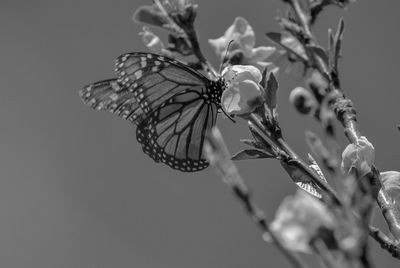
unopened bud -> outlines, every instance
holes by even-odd
[[[308,115],[309,114],[313,115],[318,107],[318,103],[316,99],[311,92],[301,87],[297,87],[290,92],[289,99],[290,103],[292,103],[298,112],[304,114]]]

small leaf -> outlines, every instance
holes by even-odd
[[[263,144],[254,140],[250,139],[241,139],[240,141],[245,144],[251,147],[257,148],[260,149],[264,149],[265,145],[264,147]]]
[[[267,76],[268,72],[268,68],[266,67],[265,67],[262,74],[262,81],[261,79],[260,84],[264,90],[266,87],[266,85],[268,77]]]
[[[299,187],[305,191],[318,198],[321,198],[321,193],[320,195],[319,187],[311,180],[309,176],[305,175],[302,171],[300,171],[298,167],[295,167],[281,160],[281,164],[284,169],[285,169],[292,179],[296,184]],[[326,180],[318,166],[319,165],[315,165],[317,166],[319,171],[317,171],[315,166],[312,164],[309,166],[318,173],[318,178],[322,181],[326,182]],[[320,172],[322,175],[321,177],[320,173],[319,175]]]
[[[317,189],[319,189],[317,185],[316,186],[314,182],[309,182],[305,183],[301,182],[297,182],[296,185],[305,191],[314,196],[318,198],[321,198],[322,196]]]
[[[286,171],[295,183],[300,183],[298,182],[304,183],[308,183],[312,182],[309,176],[305,175],[302,171],[300,171],[298,167],[293,165],[289,163],[284,161],[280,161],[280,162],[282,166]]]
[[[331,68],[333,64],[333,60],[334,54],[335,44],[334,37],[332,29],[328,29],[328,46],[329,64],[330,68]]]
[[[282,43],[281,42],[281,38],[282,34],[277,32],[270,32],[266,33],[266,36],[272,41],[278,44]]]
[[[309,167],[311,168],[319,175],[319,179],[324,182],[327,183],[327,181],[322,171],[319,166],[315,160],[310,153],[309,155],[308,153]]]
[[[276,94],[279,87],[278,81],[276,79],[273,73],[270,73],[268,81],[267,80],[266,91],[265,89],[266,96],[264,96],[266,101],[267,106],[270,110],[272,115],[274,116],[277,105],[277,94]]]
[[[270,158],[274,158],[274,156],[262,150],[256,149],[246,149],[241,151],[240,151],[231,157],[232,160],[238,160],[255,159]]]
[[[341,44],[343,39],[344,27],[344,20],[342,17],[339,22],[338,28],[335,37],[335,43],[334,48],[335,46],[334,55],[334,60],[333,69],[335,69],[336,71],[338,64],[338,60],[341,55]]]
[[[385,171],[387,172],[382,172],[380,173],[382,182],[384,187],[390,196],[393,200],[400,201],[400,172],[396,171]]]
[[[329,66],[329,58],[326,52],[322,47],[318,46],[309,46],[308,48],[316,55],[323,60],[326,66]]]

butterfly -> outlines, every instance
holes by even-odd
[[[134,52],[119,56],[116,61],[116,78],[101,81],[87,85],[79,91],[79,95],[83,102],[92,109],[109,111],[127,120],[136,125],[136,137],[144,152],[156,162],[162,162],[174,169],[186,172],[192,172],[202,170],[209,165],[205,158],[203,151],[204,142],[207,135],[216,122],[218,112],[221,108],[221,95],[226,86],[223,78],[219,77],[216,81],[211,80],[199,72],[179,61],[160,55],[149,53]]]

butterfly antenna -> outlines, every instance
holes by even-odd
[[[224,64],[227,59],[229,52],[230,47],[231,45],[235,40],[232,39],[228,44],[227,49],[225,52],[225,54],[219,67],[219,72],[217,73],[221,74],[222,70],[222,68]]]
[[[231,115],[230,115],[222,108],[221,107],[222,112],[234,123],[236,123],[236,122]]]

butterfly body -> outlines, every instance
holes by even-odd
[[[136,136],[144,152],[157,162],[162,162],[175,169],[188,172],[202,170],[208,166],[203,154],[203,148],[205,136],[215,124],[220,107],[221,95],[225,87],[225,83],[221,77],[216,81],[212,81],[200,73],[180,62],[163,56],[149,53],[130,53],[119,56],[116,61],[116,68],[117,78],[101,81],[85,87],[80,91],[80,96],[84,103],[94,109],[109,111],[137,125]]]

